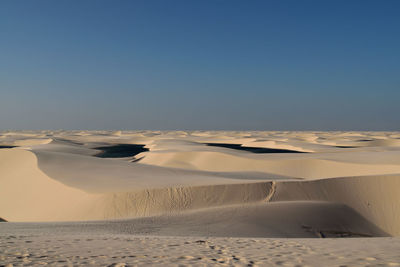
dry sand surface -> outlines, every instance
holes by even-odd
[[[0,265],[28,266],[44,264],[65,266],[82,264],[95,266],[154,265],[173,265],[306,266],[400,266],[400,132],[265,132],[179,131],[167,132],[145,131],[23,131],[25,132],[0,132],[0,222],[0,241]]]

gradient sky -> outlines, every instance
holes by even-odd
[[[54,1],[2,1],[0,3],[0,130],[17,129],[75,129],[246,130],[400,130],[400,1],[356,1],[344,0],[320,1],[296,0],[256,1],[206,0],[158,1],[102,1],[98,0]]]

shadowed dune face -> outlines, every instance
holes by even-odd
[[[381,237],[389,235],[368,221],[348,206],[331,202],[309,201],[286,202],[258,203],[246,206],[229,206],[210,208],[178,214],[174,216],[161,216],[146,218],[141,218],[123,221],[125,233],[143,234],[148,231],[162,235],[189,235],[194,232],[201,236],[211,235],[216,236],[245,237],[281,237],[300,238],[353,237]],[[148,229],[147,225],[151,224],[152,221],[154,228]]]
[[[345,205],[331,202],[320,201],[270,202],[247,203],[246,205],[233,205],[215,206],[183,212],[172,213],[167,215],[145,216],[121,220],[107,220],[84,222],[48,224],[49,228],[58,231],[63,231],[70,234],[81,231],[88,233],[92,232],[105,234],[109,233],[120,234],[175,236],[205,236],[228,237],[258,237],[281,238],[332,238],[355,237],[384,237],[388,235],[373,224],[364,219],[361,215]],[[22,227],[30,227],[26,223]]]
[[[400,184],[400,175],[385,176],[381,176],[357,177],[325,179],[321,180],[296,182],[296,181],[277,183],[275,194],[272,196],[271,201],[319,201],[321,200],[344,204],[360,213],[363,217],[378,226],[386,232],[396,236],[400,235],[400,196],[399,192]]]
[[[148,216],[173,213],[192,210],[205,209],[211,207],[216,207],[236,205],[247,205],[251,203],[268,202],[274,193],[275,187],[273,182],[261,182],[256,183],[216,185],[172,188],[154,189],[144,190],[136,192],[126,192],[106,194],[101,198],[104,208],[104,219],[137,217]]]
[[[9,133],[0,135],[3,144],[25,144],[21,147],[0,150],[0,215],[10,221],[71,221],[129,219],[126,221],[105,221],[96,223],[109,232],[122,228],[121,233],[173,235],[191,235],[253,237],[369,237],[393,235],[400,236],[400,140],[400,133],[366,132],[166,132],[134,131],[120,132],[92,131],[58,132]],[[132,157],[142,160],[132,163]]]

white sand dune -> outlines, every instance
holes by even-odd
[[[132,219],[77,222],[44,223],[34,224],[15,224],[15,226],[34,231],[37,225],[48,226],[50,231],[66,234],[72,234],[82,231],[86,233],[107,234],[124,234],[170,236],[198,236],[231,237],[305,238],[326,237],[383,237],[388,235],[373,224],[364,219],[361,215],[345,205],[332,202],[320,201],[283,201],[281,202],[273,202],[245,203],[191,210],[183,213],[173,213],[155,216],[138,217]]]
[[[9,233],[34,235],[45,233],[54,236],[79,234],[83,232],[95,239],[98,235],[173,236],[246,237],[251,238],[366,237],[400,236],[400,134],[393,132],[228,132],[198,131],[192,132],[112,131],[42,131],[38,132],[0,132],[0,217],[7,220],[0,229],[0,239],[8,238]],[[112,146],[118,144],[143,144],[150,150],[135,155],[112,158],[100,158],[95,156],[101,151],[97,147]],[[307,153],[257,153],[225,147],[207,146],[207,143],[239,144],[246,147],[294,150]],[[384,247],[390,239],[370,239]],[[360,252],[363,243],[352,243]],[[381,264],[397,263],[376,260]],[[245,239],[244,243],[249,244],[250,239]],[[53,221],[75,221],[59,223]],[[11,149],[7,146],[20,146]],[[16,222],[32,222],[22,224]]]
[[[349,162],[338,161],[323,159],[312,158],[311,156],[299,156],[298,154],[289,156],[283,156],[272,158],[271,156],[265,157],[261,156],[257,158],[252,154],[253,159],[248,156],[233,155],[217,152],[169,152],[151,153],[143,152],[144,159],[140,161],[147,164],[168,167],[183,168],[199,170],[226,172],[227,171],[251,171],[266,172],[289,177],[305,178],[310,179],[365,175],[390,174],[395,174],[400,173],[400,165],[396,164],[364,164]]]
[[[185,186],[215,185],[224,184],[243,183],[240,179],[226,177],[228,173],[224,175],[215,175],[209,172],[184,170],[173,168],[167,168],[145,164],[133,164],[130,162],[112,159],[105,159],[89,156],[78,155],[69,153],[52,152],[34,149],[33,151],[38,159],[38,164],[41,169],[52,178],[72,187],[80,188],[86,191],[94,193],[125,192],[149,189]],[[245,182],[252,182],[252,179],[246,179]]]
[[[103,226],[102,230],[109,229],[115,232],[115,229],[120,229],[121,233],[127,233],[139,235],[145,234],[175,236],[205,236],[240,237],[297,237],[333,237],[388,236],[388,234],[382,231],[346,205],[329,202],[307,201],[292,201],[288,202],[256,203],[250,205],[245,202],[241,204],[189,211],[189,212],[141,218],[114,222]],[[121,226],[116,227],[119,223]]]
[[[193,210],[237,204],[243,205],[260,202],[268,202],[274,192],[274,184],[271,182],[263,182],[261,183],[231,184],[188,187],[189,186],[174,188],[152,189],[130,192],[124,192],[104,194],[99,203],[104,207],[104,219],[127,218],[132,217],[156,215],[157,214],[175,214],[182,211]]]
[[[93,212],[92,206],[96,205],[97,200],[95,196],[74,188],[68,187],[50,178],[41,171],[37,166],[37,160],[33,153],[20,149],[2,149],[0,152],[0,167],[1,171],[0,190],[1,201],[0,202],[0,209],[1,217],[9,221],[43,221],[72,220],[87,219],[92,217],[91,213]]]
[[[148,189],[144,189],[136,179],[122,178],[118,180],[106,181],[104,177],[98,179],[94,178],[74,183],[70,186],[50,178],[37,167],[35,155],[31,152],[19,149],[2,149],[0,153],[1,165],[4,177],[1,181],[0,194],[5,201],[0,202],[1,215],[9,221],[51,221],[125,218],[132,216],[141,216],[180,211],[180,210],[261,201],[269,197],[272,182],[240,184],[241,179],[228,179],[216,177],[212,185],[202,186],[189,186],[177,188],[169,187],[160,188],[161,185],[169,185],[165,181],[160,185],[156,184]],[[232,183],[217,185],[218,179]],[[193,179],[204,179],[199,175],[187,176]],[[80,179],[85,179],[84,174],[80,177],[74,177]],[[112,164],[119,162],[110,160]],[[201,180],[198,184],[205,183]]]
[[[354,209],[367,219],[391,235],[400,236],[400,196],[399,192],[400,184],[400,175],[385,176],[376,176],[326,179],[313,181],[291,182],[280,182],[276,184],[276,190],[271,200],[276,201],[320,200],[329,201],[344,204]]]

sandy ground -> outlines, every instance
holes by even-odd
[[[361,243],[359,239],[277,239],[265,238],[169,237],[100,234],[92,235],[81,233],[73,235],[52,235],[30,234],[25,232],[24,234],[0,234],[1,261],[3,265],[12,264],[16,266],[73,266],[77,265],[94,266],[235,266],[394,266],[400,266],[400,240],[396,238],[363,238]]]
[[[400,132],[221,132],[89,131],[0,132],[0,217],[8,221],[0,224],[0,265],[69,265],[79,264],[108,265],[122,263],[129,265],[210,265],[217,264],[250,266],[254,265],[269,266],[396,266],[400,261],[400,193]],[[113,158],[99,157],[105,147],[114,147]],[[133,151],[138,147],[126,144],[144,145],[145,150]],[[125,157],[118,157],[118,149],[126,149],[120,153]]]

